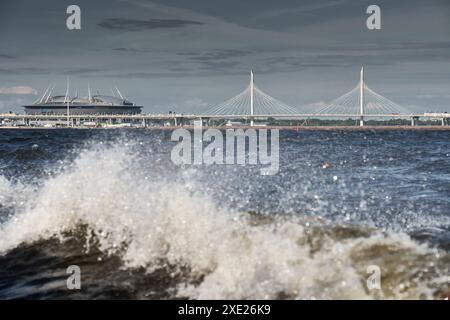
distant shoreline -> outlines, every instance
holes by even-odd
[[[203,126],[204,130],[209,128],[225,130],[228,129],[276,129],[286,131],[450,131],[450,126],[372,126],[313,126],[247,126],[243,125],[241,126]],[[185,129],[194,129],[193,125],[187,126],[159,126],[137,127],[125,127],[107,128],[101,127],[97,128],[93,127],[73,127],[69,128],[63,127],[30,127],[22,126],[24,127],[10,126],[0,126],[0,129],[7,130],[11,129],[14,130],[65,130],[69,129],[86,130],[125,130],[173,130],[182,128]]]

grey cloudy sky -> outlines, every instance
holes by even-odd
[[[252,67],[255,71],[257,84],[264,91],[293,106],[318,105],[331,100],[356,86],[360,65],[366,65],[367,83],[372,89],[415,111],[450,111],[450,0],[323,0],[270,0],[99,0],[95,1],[81,0],[0,0],[0,112],[21,110],[20,105],[34,100],[50,83],[57,84],[57,92],[64,92],[66,75],[70,76],[72,92],[77,88],[81,96],[86,94],[88,82],[102,93],[110,94],[110,88],[117,84],[129,99],[145,106],[146,112],[175,110],[180,112],[201,111],[242,91],[248,83],[248,72]],[[70,31],[66,29],[66,7],[71,4],[80,5],[82,14],[82,31]],[[366,8],[371,4],[380,5],[382,12],[382,30],[371,31],[366,28]]]

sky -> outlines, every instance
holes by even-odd
[[[54,93],[65,93],[67,75],[70,79],[71,95],[86,96],[89,82],[94,93],[111,94],[111,88],[117,85],[126,98],[144,107],[144,112],[202,112],[244,90],[249,82],[249,71],[254,68],[256,85],[265,92],[294,107],[319,107],[349,91],[357,84],[361,65],[365,66],[367,86],[377,92],[414,112],[437,111],[450,111],[450,1],[446,0],[229,0],[39,0],[0,0],[0,113],[11,111],[22,112],[22,105],[36,100],[50,84],[56,85]],[[66,7],[76,3],[81,9],[81,30],[68,30],[66,26]],[[367,6],[377,4],[381,9],[381,30],[370,30],[366,28]]]

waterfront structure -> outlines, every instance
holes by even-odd
[[[68,116],[72,115],[105,114],[137,114],[141,113],[142,106],[137,105],[123,97],[120,91],[117,87],[115,88],[116,92],[113,91],[114,96],[102,95],[91,95],[90,87],[88,86],[88,97],[70,97],[67,90],[65,95],[52,95],[53,87],[52,89],[48,88],[40,98],[32,104],[23,106],[27,115],[59,115],[63,114]]]

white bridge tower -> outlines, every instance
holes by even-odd
[[[254,124],[253,116],[254,114],[254,77],[253,70],[252,68],[250,75],[250,115],[252,116],[250,120],[250,125],[253,126]]]
[[[364,67],[361,68],[360,77],[360,102],[360,111],[359,109],[360,117],[360,126],[364,126],[364,106],[365,102],[364,97],[365,86],[364,81]]]

